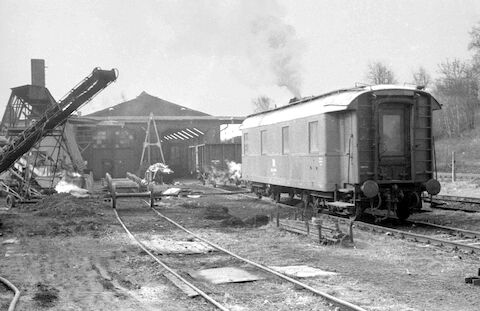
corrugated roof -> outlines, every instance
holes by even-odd
[[[287,105],[271,110],[248,116],[242,124],[243,129],[282,122],[307,117],[312,115],[353,109],[352,105],[356,98],[365,93],[377,91],[380,93],[387,90],[391,91],[395,90],[406,95],[413,94],[413,92],[425,93],[431,96],[429,93],[410,86],[386,85],[377,85],[347,89],[343,89],[317,96],[306,97]],[[435,106],[434,109],[440,109],[440,104],[432,97]]]
[[[208,114],[166,101],[162,99],[151,95],[143,91],[139,96],[134,99],[116,105],[87,115],[88,116],[104,117],[108,116],[112,117],[121,116],[149,116],[151,112],[156,116],[210,116]]]

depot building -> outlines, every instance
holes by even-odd
[[[143,92],[133,99],[94,113],[79,117],[73,117],[68,120],[74,127],[75,137],[81,154],[86,163],[87,171],[92,172],[95,179],[103,178],[107,172],[117,178],[125,177],[127,172],[138,174],[150,164],[164,162],[174,171],[174,177],[181,177],[193,174],[196,169],[209,164],[213,161],[222,164],[225,160],[241,162],[241,147],[239,126],[245,117],[214,116],[176,104]]]

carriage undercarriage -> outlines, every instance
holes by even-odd
[[[410,215],[422,209],[422,202],[421,195],[424,190],[421,184],[399,187],[397,184],[382,186],[376,194],[367,196],[361,191],[359,185],[349,185],[331,192],[323,192],[273,185],[258,183],[252,183],[250,186],[252,192],[256,194],[259,198],[264,197],[269,197],[275,201],[280,202],[282,194],[288,194],[290,201],[296,199],[302,201],[302,215],[305,219],[309,219],[320,213],[330,213],[357,219],[365,215],[372,215],[379,221],[390,218],[397,218],[401,220],[407,219]]]

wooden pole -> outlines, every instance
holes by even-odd
[[[279,204],[276,204],[277,207],[276,212],[277,216],[276,214],[276,226],[279,227],[279,215],[280,213],[279,208],[280,210]]]
[[[349,228],[350,242],[354,243],[352,242],[354,242],[353,235],[353,226],[354,220],[352,219],[350,219]]]
[[[318,233],[319,243],[323,242],[322,241],[322,219],[318,218],[316,220],[316,224],[318,229]]]
[[[451,174],[452,182],[455,182],[456,180],[456,173],[455,162],[456,164],[455,155],[455,151],[452,151],[452,156],[451,160],[452,168]]]

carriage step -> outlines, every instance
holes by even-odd
[[[353,193],[354,189],[352,188],[340,188],[336,190],[339,192],[342,193]]]
[[[355,211],[355,205],[351,203],[340,201],[335,201],[331,202],[326,202],[326,205],[329,210],[336,213],[343,214],[347,216],[353,214]]]
[[[331,202],[327,202],[326,205],[331,207],[338,208],[351,208],[355,207],[355,205],[351,203],[340,201],[335,201]]]

